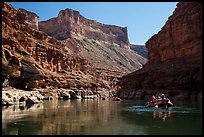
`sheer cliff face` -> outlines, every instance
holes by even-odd
[[[79,32],[80,26],[75,26],[78,19],[73,15],[72,21],[68,23],[71,26],[64,25],[64,29],[63,24],[68,22],[62,20],[69,20],[69,18],[63,18],[51,19],[51,21],[61,21],[62,31],[59,26],[52,26],[52,23],[45,25],[57,32],[52,34],[57,34],[60,36],[66,36],[65,41],[58,40],[52,36],[48,36],[45,32],[38,30],[38,16],[34,13],[21,9],[16,10],[9,3],[2,2],[2,79],[1,83],[8,80],[9,86],[21,89],[31,90],[34,88],[50,88],[50,87],[74,89],[82,89],[96,92],[107,91],[118,89],[116,84],[117,78],[124,74],[123,72],[127,72],[142,67],[142,64],[145,59],[138,55],[128,48],[126,39],[119,35],[124,35],[123,30],[118,27],[111,27],[115,31],[110,32],[110,35],[118,35],[110,39],[116,42],[111,44],[107,39],[109,34],[101,40],[97,32],[94,38],[95,33],[88,32],[87,26],[82,29],[86,32],[84,33]],[[79,16],[79,19],[84,19],[86,23],[94,23]],[[69,35],[63,35],[65,32],[70,32]],[[68,11],[66,10],[60,13],[61,18],[63,13],[64,12]],[[77,14],[77,12],[70,11],[74,14]],[[59,27],[60,31],[55,28]],[[120,39],[119,42],[115,39]],[[116,44],[117,42],[121,44],[121,45]],[[125,43],[124,46],[120,43]],[[70,29],[73,31],[66,31]],[[93,39],[89,38],[93,36]]]
[[[118,26],[102,24],[92,20],[86,19],[85,17],[81,16],[79,12],[70,9],[66,9],[59,12],[58,17],[45,21],[39,22],[39,29],[45,32],[49,35],[54,37],[59,40],[64,40],[67,47],[73,51],[73,53],[85,58],[91,62],[96,67],[101,69],[117,71],[121,73],[121,75],[132,72],[141,68],[146,63],[146,59],[130,50],[130,46],[127,33],[127,27],[123,28]]]
[[[27,21],[29,25],[33,28],[37,30],[39,30],[38,26],[38,22],[39,16],[36,14],[32,12],[30,12],[24,9],[20,8],[17,10],[27,15],[28,16],[28,20]]]
[[[2,2],[2,83],[3,83],[5,79],[8,79],[9,85],[16,88],[33,90],[31,88],[36,88],[50,86],[61,88],[67,88],[80,87],[85,89],[88,88],[96,88],[92,85],[96,85],[96,79],[104,88],[109,85],[103,83],[102,81],[109,83],[105,80],[107,76],[105,72],[98,71],[85,59],[73,54],[69,48],[65,44],[58,40],[54,38],[49,36],[43,32],[33,28],[30,20],[33,20],[36,16],[30,18],[26,15],[33,15],[32,13],[26,12],[24,15],[25,11],[13,9],[12,5]],[[109,77],[114,78],[114,76],[109,75]]]
[[[58,39],[63,40],[68,38],[72,38],[72,36],[82,36],[91,39],[97,40],[103,42],[107,42],[112,44],[114,43],[119,44],[119,45],[128,47],[129,45],[128,37],[127,32],[127,28],[117,27],[119,26],[108,25],[102,24],[92,20],[87,19],[80,15],[79,11],[75,11],[70,9],[66,9],[60,11],[57,18],[53,18],[47,21],[43,21],[39,23],[39,29],[43,31],[52,36]]]
[[[198,2],[182,2],[177,4],[177,7],[173,13],[173,15],[169,17],[166,23],[158,33],[153,36],[146,42],[146,46],[148,51],[148,61],[145,65],[144,68],[121,78],[120,84],[122,88],[120,92],[125,91],[132,91],[138,89],[158,89],[181,90],[202,90],[202,4]]]
[[[154,63],[159,63],[166,62],[172,60],[176,60],[180,58],[187,58],[194,55],[201,54],[202,50],[202,7],[201,3],[178,3],[177,7],[173,14],[168,20],[165,25],[160,32],[149,39],[146,43],[149,53],[149,64]]]

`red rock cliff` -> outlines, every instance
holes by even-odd
[[[26,15],[32,15],[28,12],[22,12],[22,10],[17,10],[13,8],[9,3],[2,2],[2,79],[2,83],[7,79],[10,86],[21,89],[27,89],[32,90],[33,88],[37,88],[41,87],[43,88],[53,86],[51,87],[66,88],[79,88],[90,89],[94,90],[98,87],[105,88],[110,88],[109,85],[114,78],[115,78],[114,74],[112,75],[105,73],[103,73],[92,66],[90,62],[85,59],[73,54],[67,46],[61,41],[49,36],[42,31],[37,30],[32,27],[29,21],[29,16]],[[112,78],[107,79],[107,75]],[[103,78],[99,77],[103,75]]]
[[[122,89],[119,92],[119,94],[124,92],[122,91],[131,92],[135,92],[139,89],[146,90],[157,90],[157,92],[161,92],[161,90],[187,90],[191,92],[183,92],[189,95],[181,95],[187,98],[191,95],[193,91],[202,91],[202,27],[202,3],[196,2],[181,2],[177,4],[177,7],[166,23],[158,33],[153,36],[146,42],[146,46],[148,51],[148,61],[142,69],[121,78],[120,83]],[[170,93],[172,96],[180,93]],[[193,92],[196,94],[198,92]]]
[[[130,50],[130,46],[127,33],[127,27],[122,27],[111,25],[107,25],[91,20],[85,18],[85,17],[81,16],[79,12],[70,9],[66,9],[59,12],[58,17],[50,19],[46,21],[39,22],[39,29],[45,32],[49,35],[54,37],[59,40],[63,40],[66,44],[66,46],[70,49],[76,54],[84,58],[85,58],[89,61],[96,67],[103,70],[117,71],[121,73],[121,75],[132,72],[139,69],[146,63],[146,59],[141,56]]]
[[[146,43],[146,45],[148,49],[149,55],[148,60],[149,60],[148,64],[155,63],[159,63],[166,62],[172,60],[176,60],[180,58],[188,58],[191,56],[202,53],[202,7],[201,3],[193,3],[189,2],[191,3],[179,3],[178,2],[177,7],[172,16],[170,16],[168,20],[164,26],[159,33],[150,38]]]
[[[39,30],[38,25],[39,20],[39,16],[38,15],[34,13],[21,8],[19,8],[18,11],[25,13],[28,17],[28,22],[31,27],[37,30]]]
[[[101,23],[95,22],[97,21],[87,19],[82,16],[78,11],[76,11],[69,9],[64,9],[66,10],[61,10],[58,15],[58,17],[50,19],[50,20],[40,22],[39,25],[39,29],[56,38],[62,40],[69,38],[73,36],[83,36],[89,39],[99,40],[100,41],[112,43],[116,43],[122,46],[130,48],[129,47],[129,42],[127,32],[127,28],[125,27],[120,27],[112,25],[106,25]]]

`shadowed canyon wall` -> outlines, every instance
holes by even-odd
[[[130,44],[130,48],[136,52],[138,54],[145,58],[148,58],[148,54],[147,49],[145,45],[138,45]]]
[[[121,90],[118,92],[119,96],[125,96],[131,98],[144,98],[148,94],[150,96],[154,94],[160,94],[163,92],[167,94],[168,96],[188,99],[192,98],[195,100],[202,97],[202,3],[196,2],[179,2],[172,16],[169,17],[168,20],[158,33],[153,36],[146,42],[146,46],[148,51],[148,61],[143,68],[138,71],[132,73],[125,76],[120,79]]]

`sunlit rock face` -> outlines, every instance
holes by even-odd
[[[141,68],[143,64],[146,60],[129,49],[127,44],[129,44],[125,30],[119,27],[114,27],[113,34],[108,34],[114,43],[112,45],[107,39],[98,37],[98,33],[92,35],[93,39],[90,38],[88,32],[82,36],[79,37],[79,32],[75,31],[79,28],[73,26],[70,28],[74,30],[71,38],[67,35],[65,36],[69,39],[62,41],[46,34],[45,32],[38,30],[38,16],[34,13],[21,9],[16,10],[12,5],[4,2],[2,2],[2,77],[1,81],[2,85],[5,89],[9,87],[16,89],[21,89],[30,91],[43,88],[46,89],[50,92],[56,91],[56,89],[71,89],[79,96],[83,91],[86,96],[97,96],[108,97],[110,91],[114,91],[118,88],[116,83],[118,78],[128,72]],[[118,33],[117,36],[124,35],[124,38],[117,38],[115,33]],[[78,22],[74,15],[72,15],[73,21]],[[59,22],[67,19],[64,18],[59,18]],[[68,12],[66,10],[59,14],[62,17],[63,12]],[[70,12],[74,14],[78,12]],[[109,29],[105,30],[109,32]]]
[[[81,15],[78,11],[75,11],[70,9],[66,9],[60,11],[57,17],[50,19],[46,21],[39,22],[39,29],[45,32],[49,35],[54,37],[59,40],[64,40],[67,47],[71,49],[71,51],[80,56],[87,59],[89,61],[96,67],[101,69],[119,72],[122,76],[123,74],[132,72],[141,68],[146,63],[146,59],[141,56],[130,50],[130,46],[128,37],[127,32],[127,27],[121,27],[113,25],[108,25],[96,22],[97,21],[87,19]]]
[[[173,13],[173,15],[169,17],[167,21],[160,31],[149,39],[146,43],[146,45],[148,52],[148,61],[144,68],[121,78],[120,82],[121,88],[122,86],[121,92],[125,90],[128,91],[140,89],[149,90],[158,90],[160,93],[159,89],[170,90],[192,90],[201,91],[202,87],[202,4],[198,2],[181,2],[177,4],[177,7]],[[188,93],[191,94],[191,92]]]
[[[106,25],[101,23],[95,22],[97,21],[87,19],[84,17],[77,11],[69,9],[64,9],[66,10],[61,10],[58,15],[58,17],[50,19],[50,20],[40,22],[39,24],[40,30],[44,31],[48,34],[56,38],[61,40],[65,39],[70,38],[74,35],[81,36],[83,36],[89,39],[99,40],[97,41],[112,43],[116,43],[122,46],[129,48],[129,42],[127,33],[127,29],[126,27],[122,27],[111,25]]]
[[[200,54],[202,51],[202,4],[200,3],[179,3],[178,2],[176,10],[172,13],[174,14],[168,18],[168,20],[159,33],[151,37],[146,43],[149,53],[149,64],[154,63],[158,63],[167,62],[173,60],[177,60],[181,58],[191,58],[191,56],[195,56],[196,54]]]
[[[39,30],[38,25],[39,20],[39,16],[36,14],[32,12],[30,12],[24,9],[20,8],[17,10],[24,13],[28,16],[28,22],[31,27],[37,30]]]
[[[109,85],[115,77],[117,73],[110,75],[105,72],[102,73],[101,70],[97,70],[89,61],[73,53],[63,42],[58,40],[53,37],[49,36],[45,33],[36,29],[34,29],[29,21],[29,16],[20,10],[17,10],[12,7],[13,6],[4,2],[2,4],[2,78],[2,82],[4,86],[10,86],[15,88],[22,89],[32,90],[36,88],[56,87],[57,88],[80,88],[84,89],[95,90],[96,87],[105,88],[109,87]],[[107,72],[112,74],[112,71]]]

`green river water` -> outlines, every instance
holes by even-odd
[[[174,102],[175,107],[167,109],[155,108],[147,108],[144,106],[145,102],[140,100],[124,100],[119,102],[108,100],[89,99],[87,100],[59,100],[45,101],[41,104],[35,104],[29,108],[25,107],[12,106],[6,107],[2,107],[2,134],[5,135],[161,135],[202,135],[202,103],[178,102]]]

